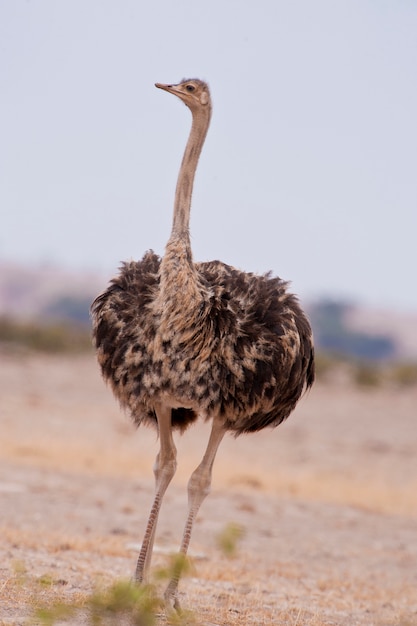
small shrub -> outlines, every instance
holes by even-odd
[[[232,557],[236,556],[238,543],[241,540],[245,533],[244,529],[241,525],[232,522],[227,525],[222,532],[218,535],[217,540],[218,545],[221,550],[227,557]]]
[[[160,606],[160,601],[156,595],[153,587],[145,585],[139,586],[129,581],[118,581],[112,585],[109,589],[95,592],[87,602],[91,624],[96,625],[109,623],[118,624],[124,619],[127,623],[137,626],[153,626],[156,622],[156,613]]]
[[[338,363],[336,358],[328,354],[324,353],[320,353],[315,355],[315,367],[316,371],[317,379],[321,380],[326,379],[333,370]]]
[[[59,600],[48,607],[39,606],[36,610],[34,616],[34,624],[44,626],[51,626],[67,622],[88,624],[92,626],[155,626],[157,622],[157,615],[163,610],[164,602],[157,594],[155,586],[151,585],[138,585],[130,581],[119,580],[107,588],[98,588],[90,595],[78,602],[66,603]],[[155,571],[154,580],[169,580],[174,577],[181,576],[188,573],[191,567],[189,559],[182,554],[172,555],[168,567]],[[166,612],[167,624],[174,626],[191,626],[197,624],[191,611],[173,611],[168,608]],[[51,579],[47,576],[43,576],[39,583],[43,585],[49,583]]]
[[[38,608],[35,612],[35,621],[43,626],[52,626],[58,622],[64,622],[73,617],[77,611],[77,607],[68,605],[63,603],[58,602],[49,608]]]
[[[0,320],[0,342],[6,345],[22,347],[27,349],[51,353],[70,352],[75,353],[85,351],[91,349],[92,345],[91,337],[89,329],[78,325],[66,323],[54,324],[41,324],[37,322],[23,322],[12,319],[8,317],[2,317]]]
[[[382,375],[380,369],[375,365],[361,364],[355,367],[354,374],[354,382],[359,386],[365,388],[374,388],[380,386],[382,382]]]
[[[125,624],[131,626],[154,626],[156,622],[156,614],[162,604],[151,585],[138,586],[129,581],[118,581],[108,588],[97,590],[83,602],[69,604],[59,601],[47,608],[41,607],[36,609],[34,617],[37,623],[47,626],[52,626],[58,622],[73,621],[78,617],[83,616],[83,623],[87,623],[93,626]]]
[[[394,384],[398,385],[402,387],[407,387],[417,385],[417,364],[407,363],[399,364],[392,367],[390,374],[390,378]]]
[[[192,564],[189,557],[180,552],[170,555],[167,567],[162,567],[155,570],[154,575],[155,579],[164,581],[167,580],[171,580],[172,578],[179,579],[191,573],[192,569]]]

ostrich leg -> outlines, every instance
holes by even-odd
[[[157,416],[160,444],[160,450],[156,458],[154,467],[155,483],[155,494],[153,503],[149,517],[140,553],[138,558],[135,576],[135,581],[140,584],[145,581],[149,569],[158,517],[164,494],[174,475],[176,470],[176,450],[172,436],[171,417],[171,407],[159,406],[154,408]]]
[[[213,419],[212,428],[207,448],[203,458],[200,464],[192,474],[188,483],[188,515],[184,529],[182,541],[180,548],[180,554],[186,555],[191,538],[193,523],[202,503],[210,491],[213,464],[219,446],[226,432],[223,425],[219,419]],[[174,606],[178,611],[180,607],[177,597],[177,590],[179,581],[180,573],[173,576],[166,590],[164,595],[167,605]]]

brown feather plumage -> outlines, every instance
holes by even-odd
[[[95,343],[104,378],[111,384],[114,394],[139,426],[140,422],[157,423],[153,407],[160,396],[183,399],[183,405],[172,409],[172,426],[183,430],[200,415],[207,420],[217,414],[223,416],[226,428],[236,434],[259,430],[267,426],[277,426],[292,412],[304,388],[311,386],[314,380],[314,355],[310,326],[295,297],[286,291],[287,284],[279,278],[242,272],[219,261],[195,264],[201,296],[195,302],[187,300],[185,291],[173,275],[180,308],[176,316],[171,302],[165,300],[163,307],[171,310],[171,325],[161,332],[161,312],[154,305],[160,294],[160,258],[150,250],[139,262],[125,263],[118,277],[114,279],[108,289],[95,300],[92,308]]]

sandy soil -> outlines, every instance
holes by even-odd
[[[181,604],[193,610],[198,623],[216,625],[268,625],[409,626],[417,624],[417,388],[361,390],[337,380],[332,384],[317,384],[286,423],[277,429],[222,442],[214,470],[213,490],[200,511],[192,541],[194,572],[180,583]],[[93,356],[53,357],[0,353],[0,624],[25,624],[35,604],[83,597],[99,582],[107,584],[119,578],[128,578],[133,571],[153,492],[152,464],[158,447],[155,433],[147,429],[134,430],[101,381]],[[199,461],[209,434],[205,424],[195,426],[178,439],[178,472],[162,506],[154,565],[163,564],[179,542],[185,517],[187,478]],[[231,521],[245,528],[236,557],[230,560],[218,547],[218,536]]]

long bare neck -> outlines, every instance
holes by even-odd
[[[196,169],[207,132],[209,126],[211,113],[210,105],[207,105],[193,113],[193,117],[191,130],[184,154],[179,174],[176,188],[173,221],[170,240],[182,238],[189,241],[189,229],[190,213],[192,193]]]
[[[160,287],[159,294],[155,302],[156,309],[160,314],[158,338],[162,339],[166,336],[169,340],[189,343],[190,337],[187,333],[195,334],[201,319],[201,310],[200,305],[204,297],[198,274],[193,263],[190,243],[189,226],[191,199],[195,172],[210,121],[210,109],[208,105],[200,112],[194,113],[191,131],[185,150],[179,174],[176,190],[172,230],[160,265]]]

